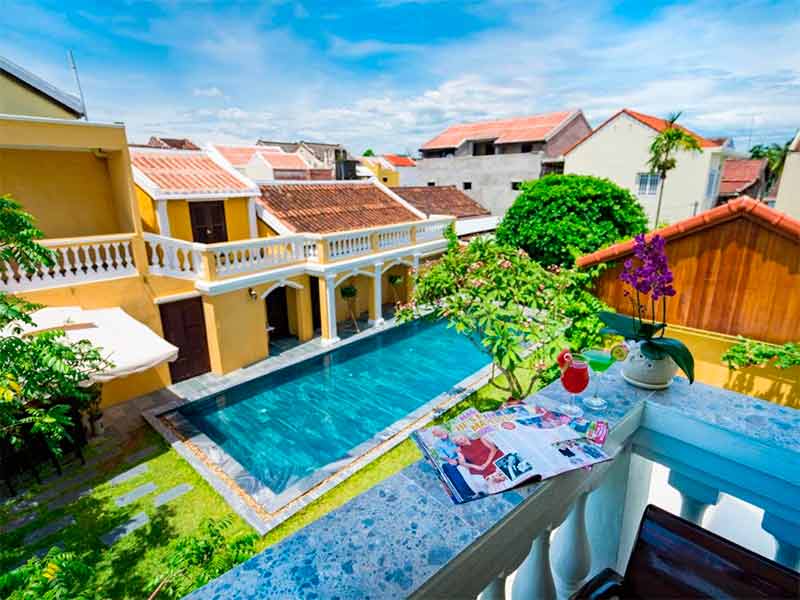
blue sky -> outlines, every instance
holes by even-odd
[[[141,141],[154,134],[187,136],[199,141],[255,141],[258,137],[339,141],[359,152],[369,146],[380,152],[411,152],[448,124],[580,107],[595,125],[620,108],[628,107],[661,116],[682,109],[685,124],[708,136],[732,135],[741,150],[750,143],[786,141],[800,125],[800,5],[798,1],[701,2],[460,0],[370,0],[251,2],[180,1],[80,2],[37,0],[0,0],[4,22],[0,53],[68,91],[76,91],[66,60],[67,49],[75,51],[91,119],[125,121],[131,141]]]

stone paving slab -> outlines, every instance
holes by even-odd
[[[145,525],[149,522],[149,518],[145,512],[138,513],[130,520],[113,529],[100,537],[101,541],[107,546],[111,546],[120,539]]]
[[[122,473],[121,473],[109,480],[110,485],[115,486],[124,483],[141,475],[148,471],[148,464],[141,464]]]
[[[140,450],[125,457],[124,461],[129,464],[137,463],[143,459],[150,456],[158,451],[159,447],[154,445],[150,445]]]
[[[91,494],[93,489],[91,486],[86,486],[70,491],[59,496],[46,505],[46,510],[51,511],[56,510],[61,508],[78,500]]]
[[[156,496],[153,501],[154,507],[159,507],[179,497],[192,490],[193,486],[187,483],[182,483]]]
[[[36,543],[47,537],[56,533],[75,523],[75,518],[69,514],[65,516],[49,523],[39,529],[35,530],[27,535],[24,540],[24,545],[31,545]]]
[[[129,492],[114,499],[116,506],[123,507],[128,505],[151,493],[156,490],[156,484],[149,482],[135,488]]]
[[[10,507],[10,511],[13,513],[20,513],[28,510],[37,508],[40,503],[33,499],[25,499],[14,503]]]
[[[9,522],[0,528],[0,533],[8,533],[16,530],[33,521],[38,517],[37,513],[33,512]]]

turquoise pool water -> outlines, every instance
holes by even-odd
[[[276,495],[323,467],[347,457],[349,452],[489,363],[488,357],[463,336],[446,327],[445,323],[414,322],[382,332],[283,369],[181,408],[182,414]]]

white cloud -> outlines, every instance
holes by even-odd
[[[219,87],[213,86],[212,87],[202,88],[194,88],[192,91],[192,95],[196,97],[223,97],[223,92]]]
[[[336,36],[331,36],[330,41],[329,50],[332,55],[345,58],[357,59],[382,54],[391,54],[415,52],[421,49],[420,45],[399,43],[392,43],[371,39],[359,41],[349,41]]]

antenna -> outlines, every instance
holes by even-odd
[[[68,50],[68,57],[73,71],[77,86],[79,92],[83,115],[84,119],[88,121],[88,116],[86,108],[85,98],[83,92],[76,64],[74,58],[72,50]]]

